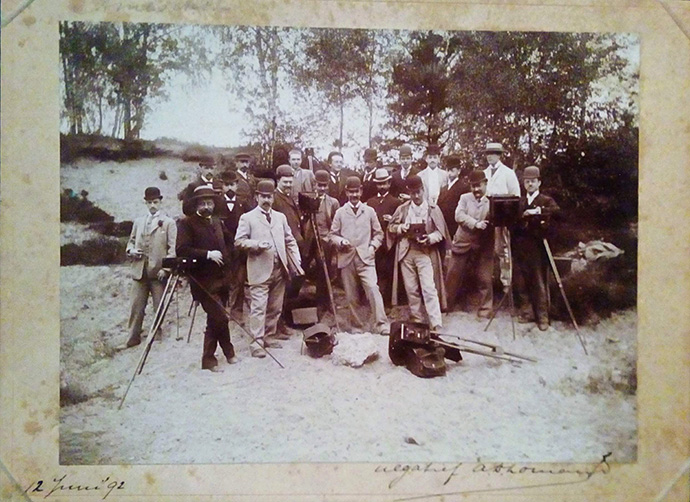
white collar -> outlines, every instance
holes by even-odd
[[[526,196],[528,204],[531,204],[534,200],[539,194],[540,193],[539,190],[537,190],[532,194],[526,194]]]

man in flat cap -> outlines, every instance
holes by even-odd
[[[281,347],[276,338],[278,321],[283,307],[286,284],[289,277],[303,274],[298,247],[285,215],[272,209],[275,187],[273,180],[261,180],[257,185],[256,193],[258,204],[256,208],[240,217],[235,244],[248,253],[247,264],[247,281],[249,286],[250,300],[249,332],[256,342],[250,351],[253,357],[263,358],[266,354],[264,348]]]
[[[309,260],[312,242],[312,234],[310,230],[303,220],[301,212],[296,201],[292,195],[293,190],[294,174],[292,167],[285,165],[280,165],[276,170],[277,189],[276,189],[273,197],[272,208],[277,211],[283,213],[286,217],[293,236],[296,241],[299,250],[302,265],[305,269]],[[287,287],[287,297],[292,298],[297,297],[304,283],[304,276],[297,276],[291,279]]]
[[[207,315],[207,320],[204,338],[201,368],[212,371],[219,371],[215,351],[219,344],[228,363],[235,363],[235,351],[230,339],[228,324],[228,317],[222,303],[221,295],[226,288],[231,257],[230,252],[232,242],[226,228],[218,218],[213,216],[218,195],[211,185],[202,185],[196,188],[190,200],[195,209],[194,213],[186,216],[178,222],[177,255],[198,260],[198,265],[189,272],[191,293],[194,300],[199,302]]]
[[[362,179],[362,192],[361,201],[366,203],[368,199],[376,194],[376,185],[373,180],[378,163],[378,153],[376,149],[372,148],[366,148],[363,155],[364,165]]]
[[[521,197],[520,204],[521,219],[518,225],[514,228],[511,242],[514,256],[515,284],[518,295],[520,313],[517,321],[523,323],[537,322],[538,328],[543,331],[547,330],[549,325],[547,287],[547,277],[549,262],[544,244],[544,240],[547,236],[551,219],[559,213],[560,209],[554,199],[540,192],[541,183],[539,167],[529,166],[523,170],[523,184],[526,194]]]
[[[425,200],[430,204],[435,206],[441,191],[448,183],[448,173],[440,168],[441,162],[441,151],[439,145],[432,144],[427,147],[425,158],[428,166],[418,174],[424,185]]]
[[[406,187],[406,181],[409,176],[416,174],[420,171],[413,166],[413,159],[412,148],[408,145],[404,145],[399,148],[399,156],[398,161],[401,168],[393,172],[391,182],[391,194],[395,197],[399,197],[404,201],[409,200],[409,194]]]
[[[302,152],[298,149],[294,149],[289,152],[289,166],[292,170],[292,177],[291,196],[296,205],[298,201],[298,194],[302,192],[315,192],[315,181],[314,172],[308,169],[302,168]]]
[[[325,261],[329,271],[329,276],[332,281],[335,275],[332,265],[332,260],[334,253],[333,247],[328,240],[328,235],[336,212],[340,207],[338,200],[328,195],[329,186],[331,179],[328,171],[324,170],[318,170],[315,174],[317,195],[320,201],[318,211],[315,215],[315,220]],[[326,279],[321,266],[317,269],[316,292],[317,302],[327,305],[329,301],[328,292],[326,284]],[[316,251],[314,248],[312,254],[316,256]],[[316,244],[316,239],[314,239],[314,247]]]
[[[257,181],[251,172],[250,168],[251,162],[251,155],[245,152],[241,152],[235,155],[235,166],[238,177],[236,193],[238,198],[246,207],[251,208],[255,207],[256,203],[254,199],[254,192]]]
[[[390,194],[391,176],[386,168],[379,168],[375,170],[374,181],[377,187],[377,194],[369,199],[367,204],[375,210],[385,236],[390,219],[402,201]],[[394,263],[394,255],[392,251],[392,247],[388,247],[385,238],[383,243],[377,250],[375,258],[377,276],[380,290],[386,307],[391,307],[391,290],[393,281]]]
[[[469,192],[470,188],[467,176],[461,176],[461,161],[458,156],[452,155],[446,158],[446,170],[448,174],[448,185],[441,189],[437,203],[444,217],[448,230],[449,235],[454,236],[457,228],[457,223],[455,220],[455,210],[458,204],[460,196],[465,193]]]
[[[391,247],[396,243],[393,289],[393,294],[397,294],[397,271],[400,267],[410,308],[410,320],[414,322],[427,322],[434,331],[442,327],[441,310],[446,308],[446,297],[443,279],[443,258],[445,251],[445,246],[450,240],[442,213],[438,207],[427,202],[423,183],[420,176],[414,175],[407,179],[407,186],[411,199],[399,206],[393,215],[388,227],[387,238]],[[397,304],[395,297],[392,304]]]
[[[471,173],[469,177],[471,192],[461,195],[454,215],[458,226],[451,245],[451,252],[446,275],[446,288],[448,296],[448,304],[449,312],[456,305],[458,294],[468,273],[472,271],[476,274],[479,297],[479,304],[477,312],[478,318],[488,318],[492,309],[493,301],[493,291],[492,287],[494,230],[488,221],[490,205],[486,192],[487,179],[484,171],[476,170]]]
[[[160,205],[163,197],[157,187],[147,187],[144,192],[144,200],[149,214],[135,219],[126,249],[127,256],[133,260],[132,273],[133,282],[132,287],[132,299],[128,326],[129,330],[129,337],[125,347],[135,346],[141,343],[141,334],[146,305],[150,294],[153,300],[154,311],[158,309],[163,293],[167,272],[162,267],[163,258],[175,257],[175,250],[177,230],[174,220],[161,212]],[[156,335],[160,339],[160,328]]]
[[[195,204],[191,199],[194,194],[194,190],[199,186],[204,185],[213,185],[213,187],[220,191],[220,184],[215,175],[215,164],[213,160],[204,160],[199,163],[196,172],[197,176],[195,180],[189,183],[182,191],[178,193],[178,198],[182,203],[183,214],[188,215],[194,214],[195,210]]]
[[[358,177],[353,176],[346,180],[346,190],[349,202],[337,210],[328,237],[337,249],[337,263],[341,276],[347,300],[352,309],[357,302],[357,282],[362,285],[374,317],[374,331],[384,334],[389,333],[389,328],[382,297],[378,287],[375,265],[375,253],[383,241],[383,232],[375,211],[366,204],[361,202],[362,182]]]

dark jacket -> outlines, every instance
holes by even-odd
[[[449,188],[444,186],[441,190],[437,201],[437,205],[440,209],[444,217],[450,235],[454,237],[458,225],[455,219],[455,212],[461,195],[470,191],[470,186],[466,179],[461,177]]]
[[[230,253],[232,245],[232,241],[227,231],[219,219],[215,217],[207,219],[194,214],[185,217],[177,222],[177,233],[176,252],[178,257],[196,258],[199,263],[188,273],[211,293],[217,292],[226,284],[228,267],[231,259]],[[207,257],[207,253],[212,250],[220,250],[223,256],[224,266],[219,266]],[[203,294],[200,288],[194,281],[190,279],[190,286],[193,298],[198,301]]]
[[[329,183],[328,195],[338,200],[341,206],[348,200],[346,195],[345,186],[347,178],[353,176],[358,176],[361,180],[361,176],[351,169],[346,168],[342,168],[337,177],[337,181],[333,181],[333,176],[331,176],[331,180]]]
[[[308,251],[308,247],[305,241],[305,237],[301,220],[301,214],[297,205],[291,197],[284,194],[277,189],[274,193],[274,201],[272,207],[273,209],[282,213],[286,216],[287,222],[300,250],[300,255],[304,258]]]
[[[395,197],[399,197],[401,193],[402,194],[407,194],[409,193],[406,187],[406,180],[407,179],[403,180],[401,174],[401,169],[396,169],[392,174],[390,193]],[[408,175],[408,177],[419,173],[421,171],[414,166],[412,166]]]
[[[401,200],[395,197],[389,192],[383,197],[379,196],[378,194],[370,198],[366,203],[375,210],[385,236],[387,230],[388,222],[383,219],[383,215],[390,215],[392,216],[396,209],[402,204]],[[386,242],[384,239],[384,244],[380,247],[383,249],[387,249]]]

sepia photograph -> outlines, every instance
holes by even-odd
[[[633,33],[352,29],[60,21],[59,25],[60,181],[60,380],[59,461],[61,465],[376,462],[531,462],[634,463],[637,458],[637,285],[640,38]]]

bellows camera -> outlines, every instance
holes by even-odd
[[[298,204],[299,208],[302,212],[309,213],[317,213],[319,209],[320,204],[320,200],[315,192],[299,192],[298,195]]]

